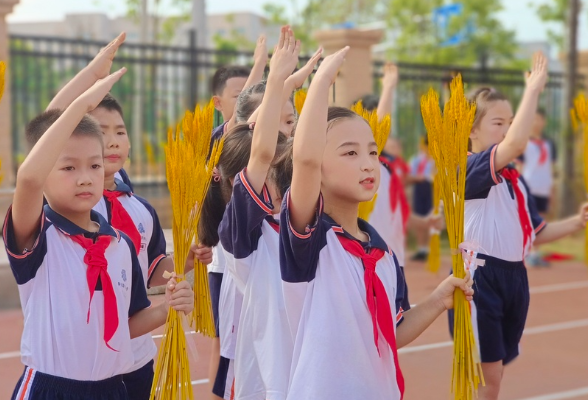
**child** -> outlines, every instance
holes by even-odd
[[[486,386],[478,388],[479,400],[497,399],[505,366],[519,354],[519,342],[522,336],[529,304],[529,287],[526,270],[523,260],[532,243],[546,243],[582,229],[588,218],[588,206],[584,205],[579,216],[547,225],[539,215],[525,183],[511,164],[526,148],[530,133],[528,127],[532,122],[539,96],[547,81],[547,60],[539,53],[534,59],[533,71],[527,76],[526,87],[514,120],[512,108],[505,96],[491,88],[482,88],[475,91],[469,98],[476,103],[476,113],[473,127],[470,135],[472,154],[468,156],[465,189],[465,223],[464,240],[479,243],[478,257],[485,260],[485,266],[478,268],[473,277],[476,287],[472,309],[472,320],[480,353]]]
[[[284,85],[297,63],[300,46],[289,27],[283,27],[278,45],[272,57],[267,85],[253,132],[248,124],[241,125],[239,130],[234,129],[226,140],[231,141],[239,136],[253,139],[251,145],[241,147],[242,153],[250,153],[247,165],[234,179],[231,197],[219,229],[219,237],[224,250],[234,259],[229,270],[238,288],[243,294],[243,303],[239,323],[234,368],[235,380],[234,393],[236,399],[264,400],[285,399],[287,391],[293,344],[285,312],[280,273],[276,262],[278,258],[279,227],[273,216],[280,203],[282,197],[273,181],[266,185],[272,162],[276,154],[276,146],[279,136],[281,99],[283,95]],[[219,163],[220,174],[225,179],[232,179],[224,171],[223,164]]]
[[[228,178],[224,179],[218,173],[211,183],[203,208],[199,228],[199,235],[203,244],[214,248],[213,264],[219,273],[209,273],[209,282],[213,299],[213,313],[216,309],[215,321],[217,326],[217,334],[220,338],[220,366],[218,362],[218,352],[216,363],[211,362],[211,367],[216,366],[212,374],[213,392],[221,399],[226,392],[225,398],[229,398],[233,380],[233,366],[243,294],[237,287],[232,277],[223,278],[223,273],[227,264],[232,263],[232,256],[224,252],[219,242],[218,229],[224,214],[227,202],[230,197],[230,189],[222,184],[228,182]],[[295,119],[291,93],[302,85],[312,72],[322,53],[320,48],[304,66],[286,80],[281,101],[280,131],[287,135],[293,132]],[[266,86],[265,82],[261,82],[246,89],[239,95],[235,111],[235,120],[240,123],[255,122]],[[230,130],[226,135],[223,154],[218,163],[224,165],[223,173],[228,173],[232,180],[246,166],[250,156],[243,156],[243,146],[249,151],[251,145],[238,141],[228,140],[234,130]],[[213,292],[217,293],[216,308]],[[224,193],[227,199],[223,199],[223,191],[228,193]],[[231,150],[231,144],[236,146]],[[215,357],[214,353],[210,356]]]
[[[534,199],[538,212],[544,219],[549,210],[549,204],[553,188],[553,166],[556,160],[556,153],[553,141],[543,137],[543,133],[546,125],[546,114],[544,109],[539,108],[536,113],[534,119],[531,138],[521,159],[523,163],[522,174],[529,187],[530,193]],[[531,252],[527,259],[529,266],[547,266],[550,264],[542,258],[539,253],[536,247]]]
[[[168,305],[179,311],[190,312],[193,307],[193,294],[188,283],[171,280],[166,289],[166,301],[159,306],[150,308],[134,246],[128,236],[113,228],[92,208],[101,197],[104,182],[102,133],[94,120],[85,114],[93,109],[125,71],[124,68],[99,81],[74,100],[64,111],[51,110],[34,119],[26,129],[37,132],[27,135],[40,138],[19,169],[13,205],[6,218],[3,235],[11,266],[18,284],[25,318],[21,352],[25,370],[13,394],[13,399],[46,399],[65,398],[88,399],[128,399],[121,375],[132,366],[134,360],[130,339],[143,335],[165,323]],[[43,206],[44,196],[49,204]]]
[[[237,66],[232,66],[220,67],[215,73],[212,79],[212,90],[214,106],[222,115],[224,122],[213,130],[212,141],[218,140],[222,135],[235,126],[234,112],[237,98],[244,88],[247,88],[261,81],[268,59],[268,54],[265,35],[261,35],[258,39],[254,55],[254,65],[250,71],[247,67]]]
[[[411,175],[407,182],[414,183],[413,196],[412,194],[413,206],[413,211],[417,216],[424,217],[431,213],[433,206],[433,199],[432,186],[434,174],[434,162],[428,152],[428,141],[426,137],[421,140],[419,147],[419,153],[411,159],[410,163]],[[418,248],[417,252],[413,255],[412,260],[417,261],[426,261],[428,257],[429,245],[429,226],[418,226],[414,228]]]
[[[457,286],[463,289],[468,299],[472,297],[471,281],[448,277],[426,301],[410,310],[403,310],[399,307],[404,297],[405,283],[397,261],[386,244],[370,225],[357,218],[359,203],[371,199],[378,188],[380,171],[376,144],[369,125],[352,111],[342,108],[328,108],[329,90],[349,48],[347,47],[325,58],[312,81],[294,139],[292,185],[283,202],[280,219],[280,261],[286,310],[295,342],[288,399],[400,399],[404,391],[404,382],[398,364],[397,349],[412,341],[445,310],[453,306],[453,292]]]

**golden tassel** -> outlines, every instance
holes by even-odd
[[[428,133],[430,154],[435,160],[440,192],[440,197],[443,201],[449,241],[452,252],[452,266],[454,276],[461,278],[465,277],[464,263],[461,253],[457,250],[464,237],[464,202],[468,141],[475,114],[475,105],[468,102],[465,96],[461,75],[457,75],[450,84],[450,96],[442,115],[439,104],[439,95],[432,89],[421,98],[421,109],[424,122]],[[456,290],[454,294],[454,350],[452,384],[452,391],[456,399],[470,400],[476,397],[478,385],[484,382],[480,360],[473,333],[471,321],[470,306],[461,290]]]
[[[578,119],[582,125],[583,138],[584,170],[585,187],[588,194],[588,101],[582,92],[574,99],[574,109],[570,110],[574,130],[577,130],[579,126]],[[587,224],[585,238],[585,262],[588,266],[588,226]]]
[[[365,119],[368,123],[373,133],[378,149],[378,156],[383,150],[389,135],[391,127],[391,118],[389,114],[385,116],[382,120],[379,120],[376,110],[372,111],[369,111],[364,108],[361,100],[351,107],[350,109]],[[358,212],[359,218],[367,221],[373,211],[377,197],[376,193],[370,201],[360,203]]]
[[[203,201],[211,181],[213,169],[217,162],[222,150],[222,141],[214,143],[210,159],[208,155],[212,130],[213,102],[202,108],[198,106],[193,114],[189,110],[174,131],[171,127],[168,131],[168,141],[165,148],[166,156],[166,170],[168,186],[170,192],[173,217],[173,224],[172,228],[174,245],[175,272],[179,280],[183,278],[185,263],[192,244],[198,242],[197,228]],[[157,361],[150,399],[162,400],[193,399],[193,390],[191,382],[190,371],[182,314],[170,308]],[[195,260],[194,281],[195,307],[192,315],[196,331],[212,337],[215,332],[211,309],[206,267]]]
[[[302,88],[298,90],[297,90],[294,95],[294,104],[296,111],[298,115],[302,115],[301,114],[307,95],[307,90]]]
[[[430,246],[427,266],[427,270],[432,273],[436,274],[439,270],[441,265],[440,232],[438,230],[431,228]],[[433,207],[434,215],[437,216],[440,214],[440,191],[438,174],[436,174],[434,178],[433,185]]]

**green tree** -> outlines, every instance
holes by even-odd
[[[320,26],[327,24],[334,24],[349,21],[361,24],[377,21],[385,22],[391,38],[390,58],[400,61],[446,64],[474,65],[485,59],[491,61],[493,65],[506,66],[513,66],[515,52],[517,48],[514,32],[505,28],[497,17],[497,13],[502,9],[501,0],[461,0],[463,7],[463,15],[449,19],[447,35],[452,35],[472,26],[470,33],[462,43],[456,46],[441,46],[444,40],[432,19],[434,9],[444,4],[443,0],[310,0],[306,7],[297,15],[293,16],[295,28],[299,26],[303,28],[297,30],[309,35]],[[264,8],[267,16],[277,22],[284,22],[285,7],[280,3],[268,3]]]
[[[549,0],[539,4],[529,3],[529,6],[535,8],[537,14],[542,21],[548,23],[553,23],[557,24],[557,28],[548,28],[547,33],[550,42],[557,46],[561,51],[564,47],[564,28],[566,21],[566,14],[568,7],[568,0]]]

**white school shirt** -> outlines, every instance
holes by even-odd
[[[131,240],[123,233],[114,229],[97,213],[92,211],[91,218],[100,225],[98,233],[90,233],[77,226],[45,205],[41,221],[41,229],[32,249],[20,253],[16,252],[11,208],[7,215],[3,230],[3,236],[12,271],[17,281],[24,318],[24,328],[21,341],[21,360],[24,365],[43,373],[80,381],[98,381],[128,372],[134,362],[128,323],[128,318],[150,305],[142,278],[139,264]],[[108,264],[108,272],[111,279],[116,297],[119,325],[109,344],[114,350],[107,347],[104,341],[104,297],[98,285],[91,302],[86,275],[87,267],[83,260],[86,252],[82,246],[72,240],[69,236],[82,234],[93,237],[105,235],[113,237],[105,253]],[[88,306],[90,311],[88,320]]]
[[[145,284],[147,288],[153,272],[157,266],[166,256],[166,241],[155,209],[144,199],[133,194],[129,186],[115,178],[116,190],[127,194],[118,197],[118,199],[133,221],[141,237],[141,244],[138,258]],[[133,353],[135,357],[135,362],[133,366],[128,372],[132,372],[142,367],[154,358],[157,353],[157,346],[149,333],[132,340]],[[104,197],[94,206],[94,210],[100,213],[107,221],[111,222],[111,210],[109,201]]]
[[[237,285],[231,274],[225,273],[222,280],[219,298],[219,324],[220,356],[231,360],[235,360],[235,352],[239,327],[239,322],[243,300],[243,293],[237,289]],[[224,250],[220,243],[216,246],[223,251],[225,261],[226,269],[231,269],[234,262],[233,255]]]
[[[371,316],[366,301],[363,263],[360,259],[347,252],[340,243],[337,235],[344,235],[350,239],[355,240],[328,216],[322,212],[322,197],[319,202],[316,225],[307,228],[307,234],[300,234],[294,231],[289,222],[289,191],[282,206],[280,222],[280,262],[286,308],[295,343],[292,363],[290,388],[287,399],[350,399],[397,400],[401,398],[400,390],[396,379],[396,368],[392,351],[382,335],[378,334],[381,357],[374,343],[374,335]],[[359,219],[359,227],[370,236],[370,243],[361,243],[363,247],[375,247],[384,250],[386,255],[377,262],[376,273],[385,287],[392,312],[396,314],[397,325],[402,319],[402,305],[407,286],[397,261],[384,241],[368,223]]]
[[[528,186],[531,194],[542,197],[550,197],[553,185],[553,161],[555,161],[555,152],[551,141],[543,139],[539,140],[530,140],[523,155],[523,162],[524,162],[522,175],[523,175]],[[546,158],[544,162],[540,163],[541,150],[542,146],[546,152]]]
[[[261,196],[257,194],[246,177],[246,171],[242,171],[235,178],[232,197],[228,205],[219,228],[219,236],[224,249],[233,255],[234,262],[228,271],[244,295],[240,318],[235,359],[235,399],[258,400],[286,400],[293,349],[293,342],[286,313],[279,262],[279,242],[278,225],[272,214],[273,206],[267,187],[263,188]]]
[[[219,273],[223,274],[225,272],[226,262],[224,253],[221,247],[215,245],[212,249],[212,262],[206,266],[209,273]]]
[[[536,235],[547,225],[538,213],[533,199],[530,195],[523,177],[519,177],[519,186],[525,198],[525,210],[528,214],[534,230],[526,249],[522,249],[524,241],[518,211],[518,204],[511,184],[494,170],[494,161],[497,144],[483,152],[469,155],[467,162],[465,193],[465,214],[464,219],[465,223],[464,240],[476,242],[480,247],[479,252],[500,259],[513,262],[522,261],[529,250]]]
[[[378,189],[377,196],[372,214],[370,215],[369,222],[376,230],[392,250],[401,266],[405,266],[405,246],[406,240],[401,205],[399,200],[395,210],[391,210],[390,193],[391,171],[380,163],[380,185]]]

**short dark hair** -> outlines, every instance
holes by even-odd
[[[115,111],[119,113],[122,119],[123,118],[124,120],[124,116],[121,104],[109,93],[108,93],[98,105],[96,108],[103,108],[109,111]]]
[[[537,111],[535,112],[540,115],[544,118],[548,117],[547,116],[547,113],[545,108],[541,107],[538,107]]]
[[[218,69],[215,73],[212,79],[212,95],[221,95],[226,86],[227,81],[232,78],[241,77],[248,78],[250,74],[250,69],[246,67],[242,66],[223,66]]]
[[[377,110],[380,98],[376,95],[370,94],[364,96],[357,100],[354,104],[358,103],[360,100],[362,103],[362,105],[364,109],[371,112],[372,111]]]
[[[52,109],[46,111],[39,115],[29,122],[25,130],[25,137],[31,149],[45,133],[58,119],[63,113],[63,111],[58,109]],[[96,138],[103,144],[102,132],[96,120],[92,117],[86,114],[82,118],[72,133],[72,136],[84,136]]]

